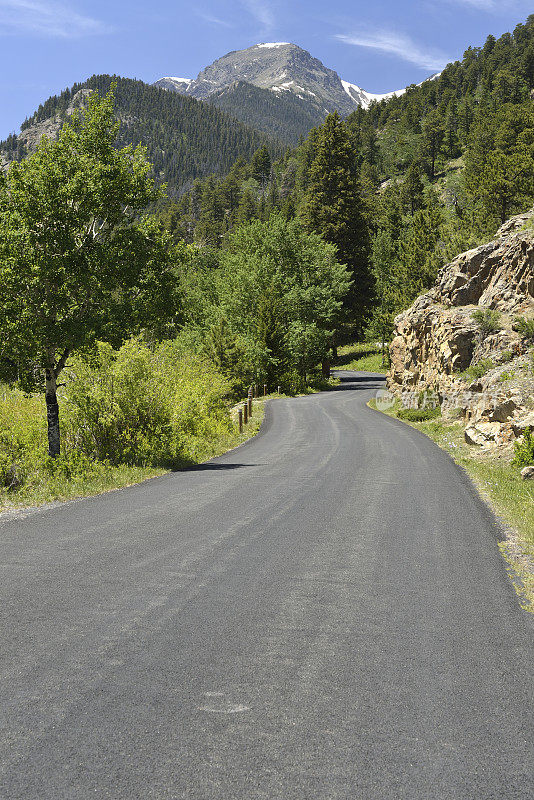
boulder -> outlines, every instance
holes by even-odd
[[[528,466],[524,467],[521,471],[521,476],[523,480],[534,480],[534,465],[530,466]]]
[[[468,444],[482,446],[494,444],[496,443],[501,431],[501,425],[496,422],[478,422],[467,427],[465,431],[465,439]]]
[[[523,435],[527,429],[534,430],[534,411],[525,416],[514,419],[511,422],[512,426],[515,436],[519,437]]]
[[[517,408],[515,398],[509,398],[499,403],[495,407],[489,414],[489,420],[503,423],[509,419]]]

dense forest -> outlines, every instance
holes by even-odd
[[[212,174],[226,174],[238,157],[249,158],[264,143],[273,155],[279,155],[283,149],[282,144],[271,137],[248,127],[211,105],[135,80],[105,75],[99,75],[63,91],[60,95],[49,98],[33,115],[22,124],[20,137],[11,135],[0,147],[10,159],[19,159],[27,154],[23,144],[24,134],[36,124],[55,117],[63,119],[79,93],[95,90],[104,95],[108,91],[112,82],[116,83],[115,96],[115,111],[121,123],[118,138],[118,146],[144,144],[156,178],[167,183],[169,195],[176,196],[191,187],[193,180]]]
[[[257,87],[240,80],[228,88],[215,93],[209,97],[207,102],[225,111],[250,127],[275,137],[287,145],[297,145],[302,136],[307,134],[313,127],[324,122],[325,111],[322,107],[303,100],[291,92],[279,92],[275,94],[270,90]]]

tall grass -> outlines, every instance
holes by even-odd
[[[25,394],[16,388],[0,386],[0,507],[94,493],[160,474],[166,469],[178,468],[204,460],[232,445],[237,433],[229,411],[230,383],[205,357],[184,353],[177,342],[165,342],[153,348],[134,338],[117,351],[102,342],[91,353],[74,356],[65,371],[64,384],[60,391],[62,454],[57,460],[47,456],[46,409],[42,396]]]

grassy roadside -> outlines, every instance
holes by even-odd
[[[30,486],[14,493],[0,489],[0,512],[27,508],[46,504],[94,496],[140,483],[148,479],[168,474],[170,470],[160,468],[123,465],[113,466],[98,463],[93,474],[73,475],[58,474],[37,485]],[[237,405],[230,412],[235,424],[234,430],[209,441],[197,463],[201,463],[236,448],[257,434],[263,421],[265,405],[264,399],[254,400],[252,420],[245,427],[243,433],[239,433],[237,425]],[[193,464],[184,462],[184,469]]]
[[[507,458],[472,448],[465,442],[463,426],[459,423],[438,419],[424,422],[404,422],[421,431],[447,452],[468,474],[481,496],[490,506],[505,525],[506,539],[498,545],[508,565],[509,573],[524,609],[534,613],[534,488],[531,482],[521,480],[518,468],[511,465]],[[390,410],[381,412],[397,418],[398,406]],[[373,399],[368,405],[376,410],[376,404]]]
[[[332,370],[341,369],[372,372],[385,374],[388,368],[382,364],[382,352],[379,347],[372,343],[357,343],[338,347],[338,358],[333,361]]]

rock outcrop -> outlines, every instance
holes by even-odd
[[[439,398],[443,414],[463,418],[466,425],[466,440],[471,444],[488,447],[504,444],[521,435],[527,427],[534,428],[534,359],[531,342],[517,331],[517,318],[534,315],[534,210],[508,220],[493,241],[460,255],[442,270],[435,285],[395,320],[395,335],[390,347],[391,367],[387,382],[390,390],[412,406],[421,393],[431,392]],[[491,309],[500,313],[497,329],[484,335],[472,316],[476,309]]]

